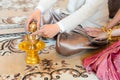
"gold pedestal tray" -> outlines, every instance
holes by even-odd
[[[20,43],[18,47],[19,47],[19,49],[26,52],[26,57],[25,62],[28,64],[38,64],[40,60],[38,53],[38,51],[43,49],[45,47],[45,43],[41,41],[38,41],[34,43],[34,44],[28,41],[24,41]]]

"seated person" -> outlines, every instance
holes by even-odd
[[[76,25],[80,25],[84,28],[85,27],[99,27],[103,26],[107,22],[109,18],[108,5],[108,0],[68,0],[67,7],[64,11],[62,9],[62,14],[67,14],[68,16],[56,22],[54,20],[52,24],[50,24],[48,23],[44,25],[40,28],[39,28],[41,20],[40,17],[42,17],[42,14],[46,13],[47,10],[51,8],[50,7],[58,1],[59,0],[40,0],[40,1],[34,12],[31,14],[27,21],[27,25],[26,28],[28,31],[28,26],[30,22],[34,19],[36,22],[37,20],[38,31],[32,34],[38,34],[44,37],[51,38],[53,37],[60,32],[68,32],[72,30],[78,26]],[[60,15],[55,18],[58,18],[63,15]],[[55,16],[57,15],[54,15],[51,17]],[[53,13],[56,14],[58,13]]]
[[[100,52],[95,55],[89,57],[84,59],[83,64],[87,71],[91,71],[95,72],[97,77],[98,77],[99,80],[120,80],[120,40],[116,42],[112,44],[112,45]],[[113,20],[105,27],[109,29],[114,27],[120,20],[120,8],[119,10],[113,19]],[[114,36],[120,36],[120,28],[116,29],[110,32],[112,33],[110,34],[109,35]],[[107,38],[108,34],[107,36],[106,34],[108,33],[104,33],[100,35],[99,34],[97,38],[94,38],[98,40],[100,39],[104,39]]]
[[[67,8],[63,9],[50,9],[52,5],[56,3],[59,0],[40,0],[40,1],[34,12],[30,15],[27,21],[26,29],[28,30],[28,27],[31,21],[34,20],[38,23],[37,24],[38,30],[36,32],[32,33],[32,35],[36,35],[37,34],[47,38],[52,38],[58,34],[58,33],[62,33],[67,32],[67,33],[73,30],[77,27],[83,27],[81,28],[90,27],[99,28],[108,22],[109,18],[108,4],[108,0],[68,0],[67,4]],[[47,19],[49,15],[50,17],[50,21],[45,19],[45,15],[49,9],[49,14],[47,17]],[[66,49],[70,48],[69,46],[65,46],[63,47],[67,47],[63,49]],[[72,54],[73,54],[77,53],[73,51]],[[76,43],[79,44],[81,44],[81,42]],[[74,48],[75,47],[71,45],[71,48],[72,47]],[[61,52],[63,55],[65,54],[63,52]],[[70,54],[66,54],[65,55],[69,55]],[[57,47],[56,50],[58,51]],[[69,52],[71,52],[70,50]],[[58,53],[60,53],[59,51]],[[42,27],[39,27],[40,26]]]

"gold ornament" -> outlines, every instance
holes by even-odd
[[[38,64],[40,62],[40,58],[39,57],[38,52],[44,48],[45,48],[45,43],[43,41],[39,40],[39,36],[37,35],[26,34],[24,37],[22,42],[20,42],[19,46],[18,46],[20,50],[27,52],[26,53],[26,57],[25,62],[28,64]],[[29,25],[28,30],[31,34],[32,33],[36,31],[37,30],[37,26],[35,22],[34,21]]]
[[[36,31],[37,29],[37,23],[36,25],[35,21],[32,21],[30,25],[28,27],[28,31],[31,32],[31,33]]]

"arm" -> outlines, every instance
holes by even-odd
[[[115,16],[112,20],[108,25],[107,28],[111,28],[115,26],[113,25],[116,25],[120,20],[120,9],[119,9]],[[118,29],[113,29],[112,33],[111,31],[111,36],[115,37],[116,36],[120,36],[120,28]],[[107,38],[107,33],[103,33],[99,35],[97,36],[99,37],[94,38],[100,40]]]
[[[83,22],[90,17],[95,13],[96,13],[96,12],[99,7],[100,6],[101,6],[104,1],[105,0],[86,0],[85,4],[79,9],[75,12],[69,16],[65,18],[57,23],[62,31],[69,31],[73,29],[74,27]]]
[[[116,36],[120,36],[120,29],[116,29],[112,31],[111,36],[115,37]]]
[[[53,4],[57,2],[57,0],[40,0],[40,2],[39,2],[37,7],[35,8],[38,9],[42,12],[40,13],[43,13],[50,8]]]
[[[32,34],[36,35],[34,34],[39,34],[43,36],[43,37],[47,37],[51,38],[61,31],[64,32],[64,31],[68,31],[72,30],[76,26],[84,21],[90,17],[94,14],[95,14],[99,7],[99,6],[103,5],[101,4],[107,1],[104,0],[86,0],[86,3],[79,9],[75,12],[69,16],[65,18],[57,23],[53,24],[47,24],[43,26],[40,30]]]
[[[120,8],[112,20],[107,26],[107,28],[111,28],[117,24],[120,20]]]
[[[26,27],[27,32],[28,31],[28,27],[32,20],[35,20],[37,23],[37,27],[39,30],[40,26],[39,28],[40,24],[40,21],[41,13],[43,13],[53,5],[57,0],[40,0],[40,1],[34,12],[28,17]]]
[[[96,40],[102,40],[107,38],[108,36],[107,37],[107,32],[105,32],[101,33],[100,35],[97,35],[99,36],[94,39]],[[113,29],[111,33],[111,36],[114,37],[120,36],[120,29]]]

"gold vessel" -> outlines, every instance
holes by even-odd
[[[24,37],[22,42],[20,42],[19,46],[18,44],[19,49],[26,52],[26,57],[25,62],[28,64],[38,64],[40,62],[40,58],[39,57],[38,52],[44,48],[45,47],[45,43],[43,41],[39,40],[39,36],[37,35],[26,34]],[[37,30],[37,26],[35,22],[34,21],[29,25],[28,30],[31,34],[32,33],[36,31]]]

